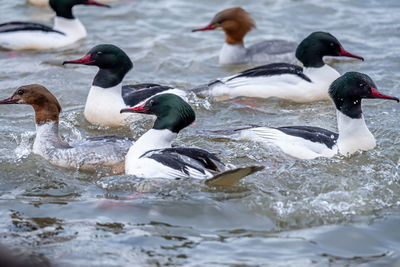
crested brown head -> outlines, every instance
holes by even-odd
[[[226,9],[216,14],[209,25],[203,28],[194,30],[195,31],[208,30],[212,30],[220,28],[225,31],[225,39],[228,44],[242,44],[244,36],[255,27],[255,24],[249,13],[240,7],[234,7],[232,8]]]
[[[40,124],[52,121],[56,121],[58,124],[59,118],[59,114],[61,111],[61,107],[58,101],[54,95],[47,89],[43,86],[38,84],[32,84],[19,87],[10,98],[0,101],[0,104],[27,104],[31,105],[34,109],[35,113],[35,119],[37,124]]]

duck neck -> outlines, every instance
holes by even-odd
[[[351,154],[359,150],[369,150],[375,147],[376,143],[375,139],[372,134],[367,127],[362,112],[359,117],[351,117],[337,110],[337,120],[339,133],[339,137],[337,143],[340,154],[347,155]]]
[[[316,68],[324,66],[323,55],[319,54],[314,48],[307,45],[304,42],[300,43],[296,50],[296,58],[302,63],[304,67],[312,67]]]
[[[61,32],[76,39],[78,39],[86,37],[87,33],[85,28],[78,18],[67,18],[59,16],[54,17],[54,24],[53,29]]]
[[[118,66],[118,67],[106,69],[100,69],[96,75],[93,81],[93,86],[96,86],[104,88],[112,88],[120,84],[126,74],[130,69],[130,67],[126,67],[126,66],[122,64]]]
[[[176,138],[177,134],[167,129],[157,130],[159,129],[150,129],[137,140],[132,146],[129,151],[129,157],[139,158],[141,156],[145,153],[151,150],[159,149],[170,148],[172,141]]]

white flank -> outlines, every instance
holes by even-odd
[[[276,97],[300,103],[324,100],[329,100],[328,90],[331,83],[341,75],[331,67],[325,64],[323,67],[317,68],[305,68],[304,72],[312,81],[311,83],[293,74],[287,74],[256,77],[241,77],[230,80],[229,79],[233,76],[221,79],[222,83],[218,83],[210,88],[210,94],[213,96],[221,96],[226,95],[232,98],[242,96],[264,98]]]
[[[268,146],[272,144],[278,147],[285,153],[293,157],[301,159],[313,159],[319,157],[330,157],[334,156],[337,152],[337,147],[333,145],[332,150],[324,144],[317,142],[313,142],[300,137],[289,135],[277,129],[265,127],[258,127],[241,131],[240,137],[244,139],[260,142]]]
[[[0,46],[7,49],[18,50],[40,50],[53,49],[69,45],[81,39],[86,37],[87,34],[85,29],[81,22],[77,19],[67,19],[60,17],[55,17],[53,29],[63,33],[65,35],[53,32],[33,31],[21,31],[0,33]]]

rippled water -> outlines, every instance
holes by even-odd
[[[45,257],[62,266],[209,265],[256,265],[286,266],[363,264],[399,266],[400,262],[400,184],[399,170],[400,164],[399,105],[391,101],[365,100],[363,107],[368,126],[377,139],[377,149],[347,158],[339,157],[306,161],[296,160],[284,155],[275,149],[249,142],[224,140],[198,135],[199,130],[254,124],[277,126],[303,124],[336,130],[335,110],[328,102],[301,105],[275,100],[244,99],[253,105],[233,102],[216,102],[191,96],[191,103],[197,114],[196,125],[182,132],[176,143],[204,148],[220,153],[223,160],[237,165],[264,164],[267,170],[243,180],[237,187],[222,189],[209,188],[196,181],[172,181],[135,179],[128,176],[108,176],[103,173],[86,173],[54,167],[40,157],[31,153],[35,130],[31,106],[0,106],[0,222],[1,244]],[[222,32],[190,33],[192,28],[206,25],[216,12],[228,7],[240,5],[252,13],[258,27],[245,40],[250,43],[266,38],[278,37],[299,42],[312,31],[323,30],[333,33],[348,51],[363,56],[366,62],[332,60],[334,67],[341,72],[353,70],[364,72],[371,76],[382,91],[400,97],[399,1],[304,1],[300,0],[262,1],[162,0],[148,1],[123,0],[112,3],[112,9],[76,6],[75,13],[88,29],[88,39],[68,49],[50,52],[14,52],[0,51],[0,98],[9,97],[18,86],[31,83],[42,83],[58,97],[63,108],[61,119],[61,136],[70,141],[81,137],[113,133],[137,137],[152,125],[149,121],[134,125],[130,128],[109,129],[88,125],[81,113],[96,68],[81,66],[60,66],[63,60],[79,58],[98,43],[112,43],[122,47],[134,61],[134,70],[127,75],[125,83],[154,82],[183,87],[192,87],[218,77],[229,75],[246,67],[221,67],[216,63],[223,40]],[[50,22],[52,12],[27,5],[22,1],[1,1],[1,22],[20,19]]]

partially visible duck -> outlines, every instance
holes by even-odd
[[[266,145],[274,145],[278,147],[285,153],[293,157],[303,159],[313,159],[319,157],[332,157],[338,153],[347,156],[359,151],[367,151],[372,149],[377,145],[374,137],[367,127],[364,118],[361,107],[361,103],[362,99],[376,98],[394,100],[399,102],[398,98],[382,94],[376,89],[376,85],[368,75],[357,72],[348,72],[334,81],[330,87],[329,93],[336,107],[338,130],[338,134],[329,130],[317,127],[305,126],[293,126],[273,128],[271,127],[252,127],[235,130],[231,133],[241,138],[264,143]]]
[[[48,7],[49,5],[49,0],[28,0],[29,3],[35,6],[42,7]],[[116,0],[99,0],[100,3],[104,3],[118,1]]]
[[[70,45],[81,39],[86,37],[87,33],[85,28],[79,20],[72,15],[72,8],[76,5],[93,5],[105,7],[109,7],[110,6],[94,1],[96,0],[50,0],[50,7],[56,12],[56,16],[54,19],[54,26],[52,27],[36,23],[16,21],[0,24],[0,47],[11,50],[45,50],[58,48]]]
[[[231,76],[215,80],[206,85],[193,89],[203,94],[208,94],[218,98],[233,98],[242,96],[264,98],[274,97],[301,103],[325,100],[329,100],[328,88],[331,83],[341,75],[338,72],[323,61],[323,56],[351,57],[363,60],[363,58],[352,54],[346,51],[337,39],[329,33],[325,32],[314,32],[302,41],[297,48],[296,55],[298,59],[305,67],[284,63],[274,63],[253,68]]]
[[[133,141],[127,138],[111,135],[88,138],[78,142],[69,144],[61,139],[58,128],[59,122],[59,115],[61,111],[61,107],[55,96],[44,87],[36,84],[19,87],[11,97],[0,101],[0,104],[27,104],[32,106],[35,112],[36,130],[36,137],[33,146],[33,153],[40,155],[54,165],[63,167],[74,168],[78,168],[82,170],[94,170],[102,166],[111,168],[114,173],[123,173],[124,167],[125,156]]]
[[[178,96],[173,94],[162,94],[153,97],[140,106],[121,110],[122,113],[131,112],[155,115],[157,118],[152,129],[142,135],[130,149],[126,157],[125,170],[126,174],[131,174],[145,178],[166,178],[170,179],[187,178],[204,179],[208,185],[232,185],[242,178],[264,168],[259,166],[254,166],[229,170],[217,157],[206,151],[198,148],[171,147],[171,143],[182,129],[190,125],[195,119],[195,115],[194,111],[188,103]]]
[[[267,40],[245,47],[243,39],[248,32],[255,28],[255,24],[249,13],[240,7],[236,7],[232,8],[226,9],[216,14],[209,25],[205,26],[205,27],[192,30],[194,32],[221,29],[225,32],[225,42],[219,56],[219,64],[263,64],[275,62],[288,62],[293,63],[296,61],[294,54],[297,45],[296,43],[283,40]]]
[[[98,125],[113,126],[127,125],[132,120],[140,118],[139,114],[131,115],[119,113],[122,108],[135,106],[141,104],[154,95],[162,93],[172,93],[177,94],[183,97],[187,94],[184,91],[167,86],[149,83],[122,86],[122,82],[127,72],[131,70],[133,65],[130,59],[124,51],[115,45],[107,44],[102,44],[94,47],[83,57],[77,60],[66,61],[62,64],[79,64],[95,66],[100,68],[94,79],[87,98],[84,113],[85,117],[90,123]]]

